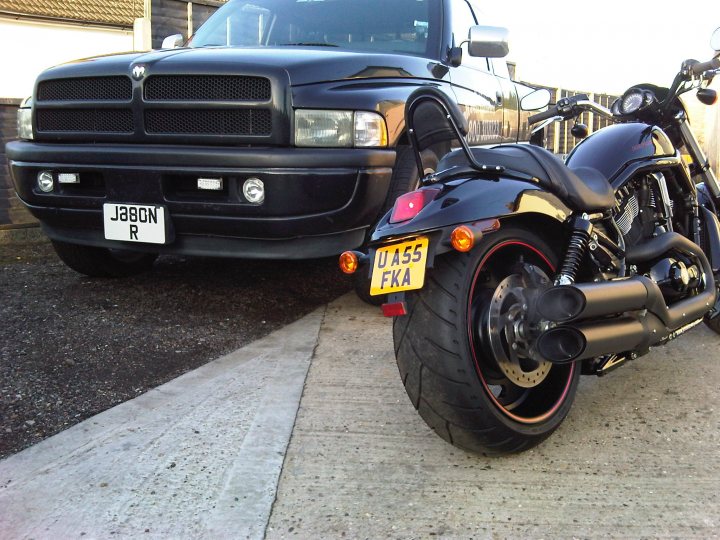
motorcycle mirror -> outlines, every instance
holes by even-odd
[[[520,104],[521,109],[525,111],[535,111],[548,106],[551,100],[551,93],[546,88],[540,88],[531,92],[522,98]]]
[[[577,123],[572,126],[571,133],[575,138],[583,139],[587,137],[589,133],[589,129],[588,126],[582,123]]]
[[[715,90],[708,88],[698,89],[697,96],[698,100],[702,103],[709,106],[714,105],[717,101],[717,93]]]
[[[716,52],[720,52],[720,28],[717,28],[714,32],[711,38],[711,46]]]
[[[501,58],[506,56],[509,52],[509,30],[503,27],[499,27],[475,25],[470,27],[468,37],[468,51],[471,56],[494,58]]]

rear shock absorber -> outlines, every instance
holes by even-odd
[[[575,218],[572,223],[572,232],[560,271],[555,281],[555,285],[570,285],[574,283],[581,264],[589,245],[593,229],[593,225],[589,220],[587,214]]]

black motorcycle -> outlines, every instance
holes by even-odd
[[[540,128],[554,121],[576,119],[585,111],[614,120],[612,124],[584,139],[563,161],[545,149],[532,144],[470,149],[464,138],[468,126],[459,108],[434,87],[419,88],[406,103],[406,122],[420,172],[424,169],[419,155],[427,148],[452,142],[458,149],[443,157],[436,172],[425,176],[419,189],[401,196],[373,233],[367,254],[348,251],[341,256],[341,268],[349,274],[368,265],[371,296],[388,295],[382,312],[394,318],[393,334],[397,363],[407,394],[426,423],[442,438],[459,447],[490,455],[528,450],[550,436],[569,412],[581,374],[601,375],[664,344],[702,322],[720,334],[720,229],[716,205],[720,203],[720,186],[691,129],[680,95],[696,88],[699,101],[712,105],[718,96],[707,86],[720,69],[720,28],[712,39],[717,56],[709,62],[686,61],[669,89],[643,84],[631,88],[607,110],[584,96],[570,97],[529,119]]]

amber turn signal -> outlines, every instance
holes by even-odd
[[[475,241],[475,234],[470,228],[464,225],[462,225],[455,228],[452,232],[450,236],[452,247],[459,252],[469,252],[474,247]]]
[[[339,266],[342,271],[346,274],[352,274],[356,272],[359,266],[359,261],[357,256],[354,252],[350,251],[346,251],[341,254],[339,260]]]

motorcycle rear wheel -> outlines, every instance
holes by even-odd
[[[580,375],[580,366],[575,364],[561,366],[534,362],[527,358],[511,363],[506,356],[498,359],[498,343],[510,353],[512,341],[498,318],[509,317],[520,309],[507,291],[514,290],[522,297],[521,268],[531,264],[547,276],[553,276],[557,262],[555,254],[539,236],[523,229],[507,228],[487,236],[471,253],[450,253],[437,258],[434,269],[428,271],[424,288],[406,294],[408,316],[395,318],[393,330],[397,364],[407,393],[422,418],[441,438],[462,449],[487,455],[519,452],[537,445],[557,429],[568,413],[574,398]]]

